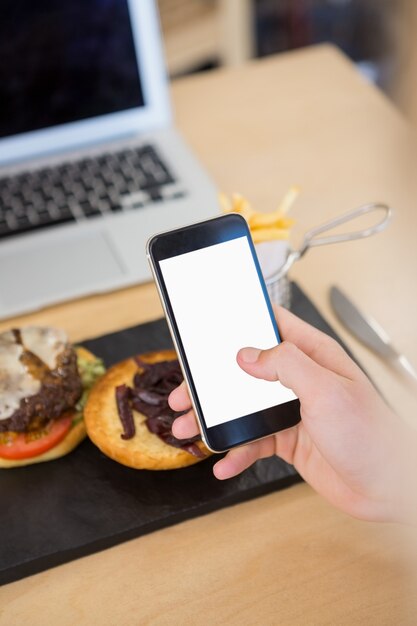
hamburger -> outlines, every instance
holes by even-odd
[[[112,366],[93,388],[86,404],[84,413],[86,426],[89,437],[102,452],[117,462],[136,469],[163,470],[180,468],[192,465],[208,457],[210,453],[199,437],[186,440],[178,440],[172,434],[171,429],[173,421],[180,413],[175,412],[169,407],[168,400],[169,393],[182,382],[183,378],[176,354],[173,350],[144,353]]]
[[[64,330],[47,327],[26,327],[0,333],[0,468],[11,468],[56,459],[72,451],[86,436],[83,411],[89,392],[95,382],[104,372],[103,362],[81,346],[76,348],[69,342]]]

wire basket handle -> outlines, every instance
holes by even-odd
[[[285,262],[279,269],[270,276],[265,279],[267,285],[270,286],[276,281],[281,279],[288,271],[292,265],[306,253],[308,249],[312,247],[354,240],[369,237],[384,230],[391,219],[393,212],[392,208],[383,203],[374,202],[362,206],[325,223],[308,231],[305,235],[301,247],[297,250],[291,251]],[[371,227],[356,231],[322,237],[320,235],[338,226],[349,222],[363,215],[376,211],[383,211],[385,216],[375,225]]]
[[[371,236],[384,230],[388,224],[392,216],[393,211],[387,204],[375,202],[364,205],[354,210],[344,214],[321,225],[310,230],[305,234],[303,242],[298,252],[298,258],[301,258],[309,248],[317,246],[325,245],[364,238]],[[323,237],[317,237],[338,226],[349,222],[365,214],[374,212],[383,210],[384,216],[376,225],[360,230],[340,234],[330,235]]]

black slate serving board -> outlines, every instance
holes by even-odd
[[[0,470],[0,528],[0,584],[4,584],[170,525],[286,487],[301,480],[293,468],[278,458],[261,460],[240,476],[224,482],[217,481],[211,472],[215,458],[185,469],[164,472],[138,471],[122,466],[106,457],[87,439],[73,453],[56,461],[9,470]],[[81,343],[110,365],[136,353],[172,347],[172,343],[165,320],[159,320]],[[336,338],[335,334],[297,285],[292,284],[292,310],[302,318]]]

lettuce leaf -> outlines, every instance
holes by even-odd
[[[97,357],[93,360],[88,360],[79,356],[78,355],[77,363],[83,387],[83,391],[81,396],[75,406],[77,413],[73,421],[73,426],[82,419],[82,413],[88,398],[89,392],[95,383],[106,371],[103,361]]]

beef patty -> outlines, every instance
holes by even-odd
[[[50,369],[43,361],[30,351],[24,351],[22,355],[21,360],[35,379],[41,380],[40,392],[22,399],[19,406],[9,418],[0,420],[0,432],[9,431],[21,432],[38,428],[51,419],[56,419],[60,417],[67,411],[73,409],[82,392],[82,385],[77,366],[77,356],[72,346],[67,343],[62,352],[58,355],[54,369]]]

